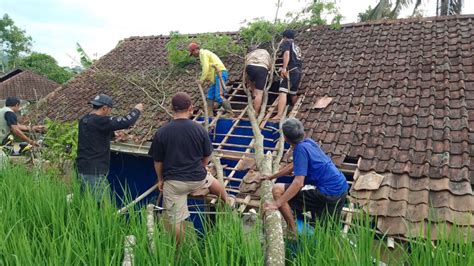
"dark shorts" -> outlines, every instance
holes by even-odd
[[[255,85],[256,89],[260,90],[264,90],[267,81],[268,71],[266,68],[259,66],[251,65],[247,65],[246,68],[246,73],[250,81],[252,81]]]
[[[340,215],[341,212],[346,199],[347,193],[341,195],[335,196],[326,195],[322,193],[316,188],[312,189],[300,190],[289,202],[290,207],[295,211],[298,216],[305,212],[311,212],[312,218],[323,218],[328,216],[326,215]],[[289,187],[290,183],[285,185],[285,190]]]
[[[302,71],[299,69],[294,69],[289,72],[289,82],[287,77],[283,78],[280,82],[280,86],[279,91],[287,93],[291,95],[297,95],[298,90],[302,75]]]

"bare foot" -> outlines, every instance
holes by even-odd
[[[272,118],[270,119],[273,120],[278,120],[278,122],[281,118],[281,117],[277,115]]]

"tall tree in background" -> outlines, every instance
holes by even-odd
[[[15,67],[21,55],[25,53],[29,53],[32,45],[32,38],[22,29],[15,25],[14,21],[10,18],[8,14],[4,14],[4,15],[0,21],[0,45],[1,67],[0,71],[5,72],[10,68]]]
[[[86,68],[90,67],[95,61],[95,60],[90,58],[89,56],[82,47],[79,43],[76,43],[76,50],[78,53],[80,57],[80,61],[83,67]]]
[[[18,66],[28,69],[36,73],[46,77],[58,83],[62,84],[69,80],[75,74],[70,72],[69,72],[63,68],[58,65],[56,60],[51,56],[46,54],[33,52],[32,54],[23,58],[19,61]]]
[[[395,1],[387,0],[380,0],[376,6],[369,12],[359,13],[359,19],[362,21],[372,20],[376,20],[384,18],[395,19],[397,18],[401,10],[409,7],[414,4],[413,12],[412,16],[416,15],[419,7],[422,3],[422,0],[393,0]],[[436,3],[437,7],[437,11],[436,15],[441,16],[461,14],[463,6],[463,0],[437,0]],[[386,11],[391,8],[392,5],[393,8],[388,15]]]
[[[463,6],[463,0],[437,0],[437,16],[443,16],[461,14]]]

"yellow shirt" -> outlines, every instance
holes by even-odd
[[[208,80],[212,82],[213,84],[215,81],[215,71],[213,65],[215,65],[219,71],[227,70],[226,69],[224,65],[217,55],[212,52],[208,50],[202,49],[200,49],[199,56],[202,69],[202,72],[200,80],[203,81]]]

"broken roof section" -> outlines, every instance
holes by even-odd
[[[0,99],[5,99],[10,96],[14,96],[26,101],[35,102],[44,97],[48,94],[53,91],[61,85],[31,71],[22,69],[15,69],[1,77],[0,78]]]
[[[360,158],[358,174],[360,179],[372,172],[384,178],[369,189],[362,185],[352,190],[353,198],[371,214],[378,216],[378,228],[389,234],[411,235],[426,234],[430,222],[456,224],[472,230],[473,196],[470,182],[474,180],[473,172],[474,136],[474,16],[447,17],[384,21],[346,25],[339,30],[333,30],[328,27],[318,27],[298,33],[296,40],[304,55],[303,77],[301,87],[305,98],[296,116],[304,122],[308,135],[319,141],[326,152],[330,154],[337,165],[341,166],[346,158]],[[99,92],[113,95],[119,109],[124,111],[138,102],[146,102],[146,113],[131,131],[131,140],[139,142],[151,139],[156,128],[169,119],[156,102],[151,101],[138,84],[144,84],[141,76],[159,77],[158,69],[167,69],[166,44],[168,36],[127,38],[89,69],[80,74],[47,98],[47,104],[38,114],[62,120],[74,120],[88,112],[87,102]],[[181,90],[190,93],[197,103],[200,99],[194,82],[200,69],[195,65],[189,67],[186,73],[169,77],[163,84],[167,95]],[[242,59],[225,57],[224,62],[229,70],[232,79],[236,79],[242,71]],[[154,98],[160,100],[162,95],[156,85],[141,85],[153,88],[147,91]],[[126,77],[136,80],[134,85]]]
[[[168,63],[167,54],[165,46],[169,40],[168,36],[162,36],[136,37],[131,37],[122,41],[110,52],[101,58],[92,66],[76,76],[69,82],[47,97],[44,107],[38,112],[40,119],[47,117],[61,121],[69,121],[77,119],[90,111],[90,107],[87,103],[97,94],[104,93],[112,96],[115,103],[113,112],[125,112],[139,102],[145,103],[145,111],[138,122],[128,133],[128,141],[135,143],[142,143],[147,140],[151,140],[157,128],[170,119],[169,115],[163,110],[162,106],[169,109],[169,105],[172,95],[179,91],[187,92],[195,101],[195,106],[200,106],[200,97],[196,81],[200,72],[200,67],[196,64],[190,65],[180,73],[168,72],[172,68]],[[235,79],[241,72],[241,60],[236,58],[222,58],[226,66],[230,70],[230,79]],[[235,35],[235,33],[221,33],[229,35]]]
[[[471,183],[474,179],[474,149],[474,15],[428,19],[403,20],[371,24],[356,24],[344,27],[340,31],[318,28],[300,35],[302,47],[312,46],[312,50],[304,49],[305,65],[303,84],[307,92],[298,116],[304,121],[308,135],[320,141],[324,150],[330,154],[337,165],[341,165],[346,157],[360,158],[358,182],[363,182],[367,174],[374,172],[384,177],[377,187],[370,189],[354,186],[351,194],[370,214],[378,216],[378,229],[390,234],[413,235],[425,234],[430,227],[429,222],[461,225],[472,230],[474,205]],[[314,102],[323,97],[330,97],[334,100],[324,109],[314,109]]]

